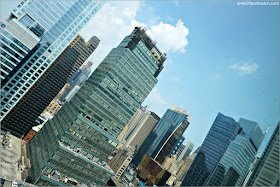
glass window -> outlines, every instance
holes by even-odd
[[[31,17],[26,14],[27,15],[24,15],[22,19],[19,21],[28,28],[35,22]]]

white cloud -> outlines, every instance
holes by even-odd
[[[137,1],[130,2],[127,1],[123,2],[116,2],[106,3],[101,9],[93,18],[82,31],[81,34],[88,41],[92,36],[97,36],[100,40],[99,46],[97,48],[89,59],[92,59],[94,63],[93,68],[94,70],[98,66],[108,53],[114,48],[122,41],[124,37],[131,33],[135,26],[145,26],[144,24],[140,23],[135,20],[135,16],[141,5],[141,2]]]
[[[145,2],[137,1],[120,1],[116,2],[107,2],[101,9],[93,18],[82,31],[81,34],[87,41],[93,36],[97,36],[100,40],[100,44],[90,57],[94,63],[93,70],[98,66],[105,57],[113,48],[117,47],[119,43],[123,40],[125,36],[129,35],[136,26],[147,27],[146,24],[138,22],[135,18],[138,11],[144,6],[143,3]],[[159,24],[151,26],[151,28],[147,30],[147,32],[153,40],[157,42],[157,45],[162,52],[185,52],[185,48],[187,44],[186,36],[188,35],[189,30],[185,27],[183,22],[180,19],[175,26],[161,22]]]
[[[155,105],[158,107],[166,107],[168,104],[168,102],[162,99],[160,93],[159,89],[155,87],[154,89],[153,87],[153,89],[148,96],[145,101],[145,103]]]
[[[239,63],[231,65],[230,68],[231,69],[238,71],[243,74],[251,74],[255,72],[259,69],[259,65],[255,63],[249,62],[242,62],[244,63]]]
[[[157,25],[152,26],[147,32],[153,40],[157,41],[157,44],[161,51],[168,53],[169,52],[178,52],[185,53],[185,49],[188,43],[186,37],[189,33],[189,29],[185,27],[184,23],[180,20],[179,19],[177,23],[175,26],[161,22]]]

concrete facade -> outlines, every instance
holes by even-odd
[[[147,110],[143,111],[143,109],[139,108],[135,113],[129,122],[126,126],[127,129],[123,137],[119,146],[128,147],[132,149],[135,153],[138,150],[153,128],[159,120],[160,118],[153,112]]]

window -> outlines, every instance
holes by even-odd
[[[20,21],[22,24],[28,28],[35,22],[31,17],[26,14],[26,15],[23,16],[23,17]]]

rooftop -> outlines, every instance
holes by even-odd
[[[29,159],[27,159],[26,154],[26,143],[18,137],[11,135],[9,132],[4,135],[0,134],[1,146],[0,163],[1,173],[1,177],[5,178],[8,180],[13,181],[15,180],[19,182],[24,180],[27,176],[27,169],[31,167],[30,166]]]

